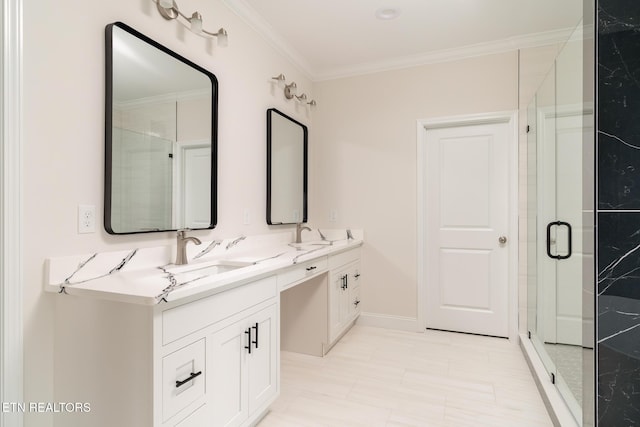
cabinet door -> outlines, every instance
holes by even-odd
[[[249,416],[247,392],[248,380],[246,367],[248,352],[245,348],[248,344],[249,334],[245,333],[248,329],[246,320],[231,325],[213,334],[207,338],[208,363],[210,376],[207,380],[207,384],[210,388],[211,396],[210,402],[212,406],[212,426],[238,426]]]
[[[277,396],[278,390],[278,350],[277,335],[279,326],[278,317],[278,305],[273,305],[250,317],[251,321],[249,325],[252,329],[252,353],[247,357],[248,363],[248,385],[249,413],[251,414]]]
[[[347,282],[349,274],[348,275],[349,267],[343,267],[332,271],[331,278],[330,301],[330,341],[333,341],[341,331],[344,325],[349,312],[348,291],[348,287]]]

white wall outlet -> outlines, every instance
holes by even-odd
[[[95,233],[96,211],[94,205],[78,205],[78,233],[82,234],[85,233]]]
[[[331,210],[329,214],[329,221],[332,222],[336,222],[337,220],[338,215],[337,210],[333,209],[335,210]]]
[[[250,209],[246,208],[244,208],[243,211],[243,224],[245,225],[249,225],[251,222],[251,218]]]

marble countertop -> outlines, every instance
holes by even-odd
[[[280,233],[215,240],[187,246],[189,264],[180,266],[171,263],[175,248],[171,246],[136,249],[51,258],[46,261],[47,269],[45,291],[147,305],[178,300],[202,293],[221,292],[271,274],[288,267],[324,256],[354,248],[363,244],[363,234],[361,230],[351,230],[351,238],[347,238],[347,230],[322,230],[322,235],[315,230],[306,234],[306,239],[300,244],[291,243],[291,233]]]

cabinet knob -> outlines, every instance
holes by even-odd
[[[361,301],[357,299],[356,300],[354,303],[355,306],[357,307]]]

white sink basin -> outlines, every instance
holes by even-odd
[[[174,275],[192,274],[198,276],[209,276],[216,275],[232,271],[255,264],[251,262],[232,261],[224,260],[215,261],[204,263],[179,266],[171,268],[167,268],[168,272]]]
[[[295,243],[289,243],[289,246],[293,247],[299,250],[308,249],[306,250],[312,249],[316,249],[320,246],[329,246],[333,244],[331,241],[307,241],[309,242]]]

